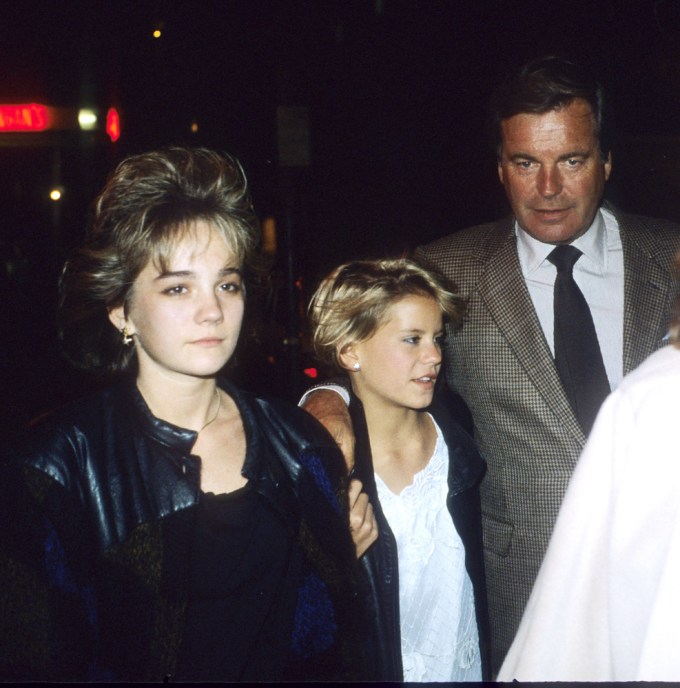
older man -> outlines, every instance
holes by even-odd
[[[467,321],[459,331],[450,333],[445,355],[447,383],[464,398],[473,416],[475,436],[489,467],[482,488],[486,571],[492,636],[492,663],[497,670],[515,634],[549,540],[565,490],[599,405],[625,374],[661,346],[668,327],[674,296],[672,269],[674,255],[680,244],[680,227],[664,221],[625,215],[601,203],[605,186],[613,165],[601,87],[584,70],[571,61],[550,57],[530,63],[502,85],[493,101],[499,174],[514,214],[496,223],[469,228],[417,249],[415,257],[451,278],[468,301]]]
[[[669,223],[624,215],[601,205],[605,183],[611,172],[612,162],[601,88],[573,62],[549,57],[529,64],[501,87],[494,101],[499,173],[514,215],[494,224],[468,229],[418,249],[417,256],[454,279],[469,302],[468,321],[447,348],[447,381],[466,401],[474,418],[475,434],[489,467],[483,490],[486,560],[495,668],[502,660],[516,630],[548,542],[563,495],[597,408],[609,389],[589,388],[584,401],[572,387],[576,374],[566,381],[558,360],[561,296],[555,291],[558,269],[550,259],[556,246],[569,246],[581,252],[572,268],[573,278],[589,308],[609,388],[614,388],[627,373],[661,345],[668,326],[673,298],[672,258],[680,243],[680,227]],[[588,361],[582,386],[597,378],[597,364]],[[572,330],[583,330],[587,325],[573,321]]]

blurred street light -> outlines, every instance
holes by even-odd
[[[96,112],[93,110],[88,108],[84,108],[79,110],[78,115],[78,122],[81,130],[85,130],[87,131],[95,129],[97,125],[98,119]]]

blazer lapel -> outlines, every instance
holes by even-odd
[[[623,371],[625,375],[638,366],[653,352],[663,345],[668,326],[664,319],[671,288],[668,271],[663,269],[653,256],[653,245],[649,239],[648,231],[644,226],[632,227],[634,219],[623,216],[619,219],[624,258],[624,296]]]
[[[498,225],[498,230],[487,238],[499,248],[489,258],[485,271],[479,281],[480,296],[500,331],[504,335],[513,354],[556,417],[561,418],[564,426],[576,436],[579,442],[583,442],[584,436],[561,385],[550,349],[546,341],[521,271],[516,245],[516,238],[513,230],[508,232],[506,224]]]

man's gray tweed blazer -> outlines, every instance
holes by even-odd
[[[466,319],[460,331],[449,334],[445,352],[446,382],[464,398],[474,418],[475,436],[489,469],[482,485],[484,541],[492,640],[492,662],[495,675],[515,634],[548,543],[567,484],[586,440],[567,400],[520,269],[512,217],[499,222],[466,229],[417,249],[416,259],[439,270],[456,284],[461,294],[469,300]],[[664,343],[675,300],[674,257],[680,245],[680,226],[669,222],[617,213],[624,254],[625,285],[623,373],[628,373]]]

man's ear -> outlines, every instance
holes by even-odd
[[[359,360],[354,344],[346,344],[338,351],[338,357],[339,361],[344,368],[351,371],[355,370]]]

